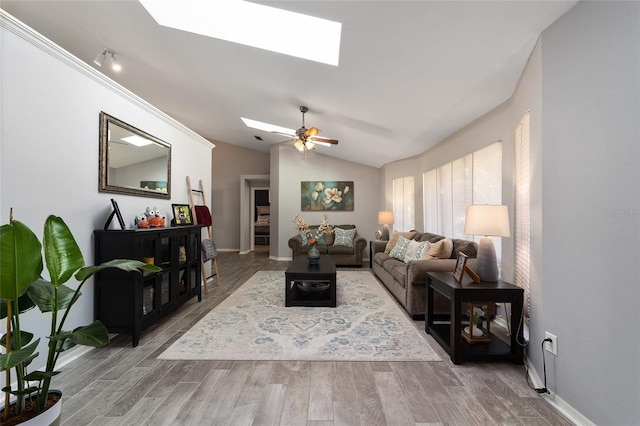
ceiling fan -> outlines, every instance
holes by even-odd
[[[320,129],[312,126],[309,130],[305,126],[305,113],[308,112],[308,107],[304,106],[300,106],[300,110],[302,114],[302,126],[292,134],[275,131],[272,132],[278,134],[294,138],[281,143],[286,143],[292,141],[294,142],[294,147],[305,154],[306,159],[307,152],[315,150],[315,145],[317,144],[329,147],[338,144],[339,140],[318,136]]]

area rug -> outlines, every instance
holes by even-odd
[[[441,359],[391,297],[369,271],[337,271],[337,304],[336,308],[320,307],[285,307],[285,280],[283,271],[259,271],[216,307],[158,357],[167,360],[296,360],[319,361],[440,361]]]

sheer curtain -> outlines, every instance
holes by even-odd
[[[408,231],[415,228],[415,204],[414,181],[414,177],[412,176],[393,178],[393,208],[394,218],[393,231]]]
[[[502,204],[502,142],[496,142],[482,149],[424,173],[423,176],[424,230],[455,238],[473,239],[475,237],[464,235],[464,225],[467,206],[471,204]],[[501,238],[494,238],[497,257],[501,258]]]

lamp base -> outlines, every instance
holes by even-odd
[[[497,282],[499,278],[498,271],[495,247],[493,241],[490,237],[482,237],[479,244],[477,255],[476,272],[480,278],[481,281],[492,282]]]
[[[381,240],[384,241],[389,241],[389,237],[390,238],[388,225],[384,224],[386,225],[383,225],[383,228],[381,236]]]

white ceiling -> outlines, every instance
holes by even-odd
[[[240,116],[295,129],[301,125],[300,105],[309,106],[305,125],[321,128],[321,136],[340,139],[339,145],[330,148],[318,147],[317,152],[376,167],[421,153],[508,99],[541,32],[573,6],[577,1],[269,1],[260,3],[343,23],[339,66],[335,67],[159,26],[137,1],[1,1],[2,8],[92,66],[93,60],[105,47],[114,51],[123,68],[118,74],[104,66],[99,70],[205,138],[268,152],[271,143],[280,142],[287,138],[245,127]]]

